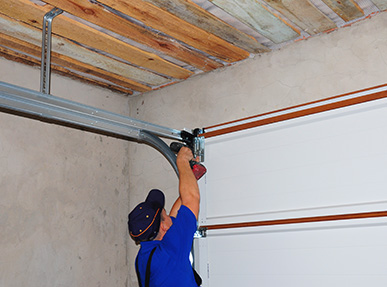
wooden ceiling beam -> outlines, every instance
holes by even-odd
[[[144,1],[152,4],[174,15],[183,19],[187,22],[215,35],[244,50],[254,53],[261,53],[270,51],[270,49],[259,43],[255,38],[240,31],[228,24],[218,18],[193,2],[189,0],[144,0]]]
[[[134,64],[173,78],[181,79],[185,79],[192,75],[192,72],[179,66],[167,61],[156,55],[139,49],[135,47],[97,30],[93,29],[86,25],[78,22],[63,15],[56,17],[53,23],[53,33],[63,37],[85,45],[108,53]],[[48,4],[44,6],[37,5],[28,0],[13,0],[12,5],[7,1],[0,0],[0,11],[4,14],[24,22],[41,29],[43,25],[43,16],[49,11],[53,9],[53,6]]]
[[[54,73],[89,84],[109,89],[113,91],[127,94],[132,95],[133,91],[129,89],[122,87],[103,82],[93,79],[84,77],[69,70],[61,66],[53,65],[51,68]],[[32,66],[40,66],[40,60],[25,54],[0,45],[0,56],[12,61]]]
[[[160,51],[178,60],[204,71],[210,71],[223,66],[222,64],[205,56],[205,55],[187,47],[178,42],[174,39],[149,30],[124,19],[108,11],[99,5],[92,3],[87,0],[69,0],[65,1],[61,0],[45,0],[45,2],[50,4],[80,18],[132,40],[147,46],[155,50]]]
[[[329,6],[334,12],[346,22],[357,19],[363,16],[364,16],[364,12],[356,2],[352,0],[322,0],[325,4]]]
[[[213,34],[201,29],[158,7],[141,0],[132,0],[128,1],[122,0],[99,0],[99,2],[129,16],[156,30],[158,30],[178,40],[217,58],[227,62],[233,62],[242,60],[249,57],[249,52],[237,47]]]
[[[372,0],[372,1],[378,8],[379,9],[382,11],[387,9],[387,1],[385,0]]]
[[[280,1],[276,0],[264,0],[269,6],[278,11],[287,18],[310,35],[314,35],[323,32],[336,28],[335,23],[326,16],[319,10],[315,6],[310,3],[310,0],[284,0]]]
[[[300,35],[300,31],[293,26],[278,15],[273,14],[264,4],[254,0],[246,0],[242,1],[238,0],[209,0],[214,4],[233,16],[276,44],[278,44],[296,39]]]
[[[136,82],[130,79],[125,78],[116,74],[97,68],[93,66],[76,60],[53,51],[51,54],[51,63],[58,66],[68,67],[74,71],[77,71],[106,80],[128,89],[141,92],[145,92],[151,90],[151,88],[145,85]],[[21,40],[15,37],[15,35],[8,33],[0,33],[0,43],[4,46],[10,47],[28,55],[30,55],[38,59],[39,65],[41,61],[40,59],[41,55],[41,47],[33,44],[29,41]],[[84,78],[81,74],[79,78]]]
[[[92,76],[97,77],[123,87],[124,87],[127,92],[128,89],[133,90],[141,92],[145,92],[151,90],[149,87],[135,84],[134,85],[132,81],[120,76],[94,67],[75,60],[55,52],[51,52],[51,61],[52,65],[55,65],[57,70],[64,71],[59,68],[62,67],[66,67],[74,71],[78,71],[85,74],[89,74]],[[29,55],[37,59],[37,63],[41,66],[41,59],[40,61],[41,51],[41,47],[32,44],[8,35],[0,33],[0,45],[2,45],[18,51],[23,54]],[[86,78],[81,75],[78,76],[82,79]],[[74,73],[71,74],[75,75]]]
[[[52,36],[52,51],[76,60],[83,63],[109,72],[126,78],[128,82],[131,81],[134,86],[136,85],[140,88],[146,86],[142,83],[146,83],[151,86],[156,86],[163,85],[171,81],[168,79],[141,69],[131,66],[110,58],[89,50],[63,38],[56,36]],[[0,32],[23,40],[36,45],[41,47],[42,35],[41,31],[33,27],[11,19],[5,15],[0,16]]]

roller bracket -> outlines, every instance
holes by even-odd
[[[204,137],[200,137],[199,135],[203,133],[203,129],[195,128],[192,133],[189,132],[184,130],[180,133],[183,142],[189,147],[190,147],[192,151],[195,158],[199,156],[199,161],[202,162],[204,161]]]

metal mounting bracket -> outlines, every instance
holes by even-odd
[[[55,17],[64,12],[60,8],[55,8],[50,11],[46,13],[43,19],[42,42],[41,70],[41,74],[40,89],[41,93],[50,94],[50,82],[51,58],[51,54],[52,32],[52,22]]]
[[[203,129],[196,128],[191,133],[184,130],[182,131],[181,132],[182,141],[189,147],[192,149],[193,154],[194,158],[199,157],[199,161],[202,162],[204,161],[204,137],[200,137],[199,135],[203,133]]]
[[[204,140],[205,138],[200,136],[196,136],[194,140],[194,155],[199,157],[199,161],[202,162],[203,162],[205,158],[204,147]]]

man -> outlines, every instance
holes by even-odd
[[[159,190],[154,189],[150,191],[145,201],[137,206],[129,215],[128,227],[131,236],[136,242],[142,244],[136,259],[136,267],[140,287],[197,287],[198,285],[195,280],[195,275],[190,263],[189,258],[193,240],[193,236],[197,228],[197,219],[199,211],[199,206],[200,196],[197,181],[191,169],[189,161],[193,158],[190,148],[182,147],[178,153],[176,161],[179,173],[179,195],[168,216],[164,208],[165,199],[163,193]]]

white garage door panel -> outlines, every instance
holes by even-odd
[[[226,221],[230,223],[230,217],[245,215],[257,214],[257,220],[261,219],[263,214],[268,213],[299,210],[346,205],[359,205],[386,201],[387,173],[387,114],[386,99],[374,102],[275,124],[238,132],[206,140],[206,164],[209,171],[206,179],[207,223],[221,223],[223,217],[227,217]]]
[[[207,237],[195,240],[198,268],[204,279],[204,287],[251,286],[268,287],[324,287],[328,286],[375,287],[387,286],[387,217],[252,227],[221,229],[211,229],[211,225],[284,219],[310,218],[322,216],[383,211],[387,211],[387,98],[348,107],[209,138],[205,140],[205,164],[208,170],[204,181],[200,181],[202,197],[200,217],[200,225],[208,225]]]
[[[308,224],[307,228],[288,227],[284,228],[273,227],[254,231],[241,229],[236,233],[228,234],[224,232],[209,231],[208,242],[209,269],[210,273],[208,286],[295,286],[299,287],[338,286],[364,287],[369,286],[377,287],[387,286],[387,243],[385,239],[387,235],[387,225],[370,220],[367,225],[359,224],[350,226],[334,224],[329,227],[325,224]]]

